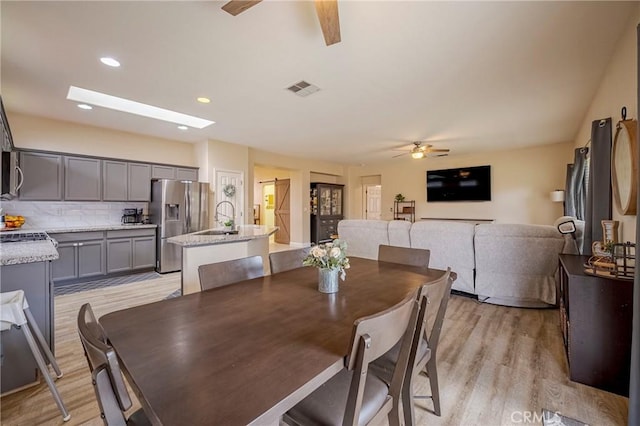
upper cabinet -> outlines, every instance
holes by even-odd
[[[198,169],[184,168],[176,168],[176,179],[179,180],[193,181],[196,182],[198,181]]]
[[[35,152],[20,152],[20,166],[24,176],[24,181],[19,193],[20,200],[55,201],[60,201],[63,197],[63,173],[64,169],[63,162],[63,156],[55,154]]]
[[[151,179],[172,179],[188,181],[198,181],[198,169],[194,168],[134,162],[112,159],[70,155],[56,153],[19,150],[19,163],[24,175],[24,182],[19,192],[20,200],[35,201],[131,201],[149,202],[151,197]]]
[[[64,199],[68,201],[101,201],[101,178],[102,160],[93,158],[64,156],[64,163],[65,168],[64,179]]]
[[[157,165],[152,165],[152,179],[176,179],[176,168],[171,166]]]
[[[151,165],[138,163],[128,163],[128,201],[150,201],[151,181]]]
[[[127,201],[128,187],[128,171],[127,162],[111,160],[103,160],[102,187],[103,185],[103,201]]]

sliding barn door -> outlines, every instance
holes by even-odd
[[[275,183],[275,226],[279,226],[279,229],[275,234],[274,242],[282,244],[290,244],[290,179],[278,179]]]

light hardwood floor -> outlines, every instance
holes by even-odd
[[[448,309],[438,352],[438,359],[442,404],[442,418],[429,413],[431,401],[417,400],[417,425],[495,425],[530,424],[523,419],[539,415],[544,407],[595,426],[626,425],[628,399],[569,381],[556,310],[521,309],[482,304],[465,297],[452,296]],[[56,383],[72,416],[69,425],[101,425],[90,379],[90,374],[76,330],[76,315],[81,304],[89,301],[98,317],[115,310],[160,300],[179,287],[179,274],[173,274],[159,279],[55,297],[56,355],[65,376]],[[64,425],[46,386],[42,385],[1,398],[1,425]],[[419,377],[415,394],[430,394],[427,378]]]

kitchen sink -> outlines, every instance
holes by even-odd
[[[227,235],[238,234],[239,230],[211,230],[200,233],[196,234],[198,235]]]

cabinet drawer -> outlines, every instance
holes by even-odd
[[[116,230],[107,231],[107,235],[106,235],[108,239],[115,238],[127,238],[147,236],[156,236],[156,228],[144,228],[146,229]]]
[[[61,243],[63,242],[78,241],[96,240],[100,240],[104,238],[104,231],[92,231],[88,232],[77,232],[55,233],[48,234],[57,241]]]

